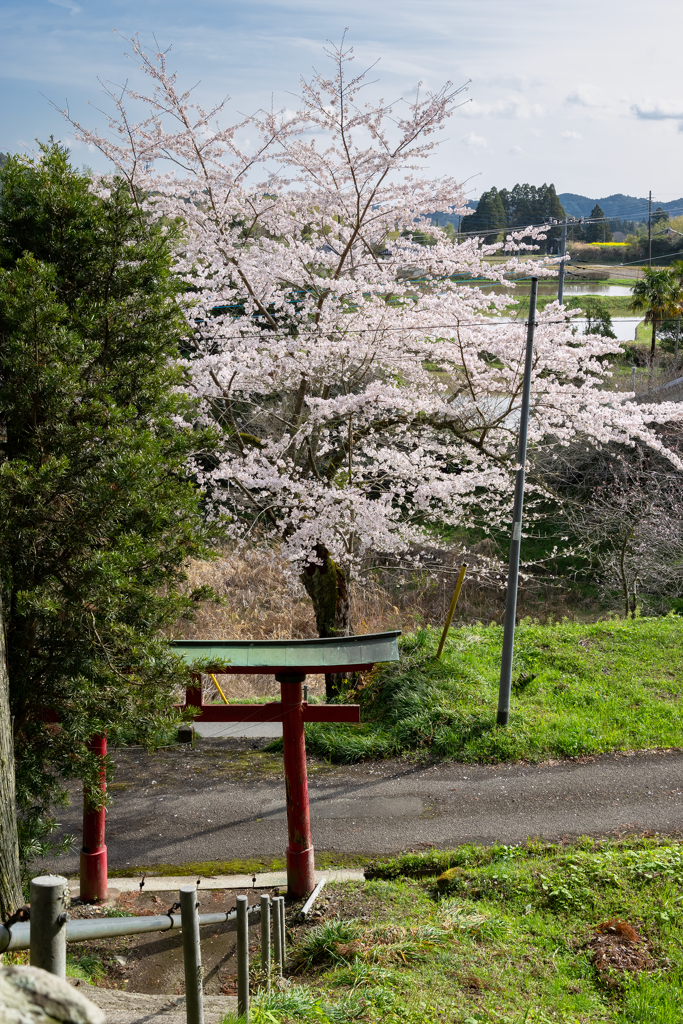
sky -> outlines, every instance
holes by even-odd
[[[92,127],[103,128],[103,97],[98,80],[142,85],[142,76],[126,54],[125,37],[138,33],[143,43],[172,49],[168,64],[178,71],[180,85],[196,86],[195,96],[207,105],[229,95],[227,119],[270,105],[295,109],[299,78],[324,67],[326,41],[339,42],[346,28],[358,65],[375,63],[369,94],[387,99],[414,97],[416,86],[436,90],[446,81],[469,85],[427,170],[432,175],[450,174],[465,183],[470,199],[492,186],[511,188],[517,182],[554,183],[557,190],[599,198],[616,192],[668,201],[683,196],[683,82],[679,58],[683,13],[681,0],[658,0],[650,4],[621,0],[439,0],[149,0],[0,0],[0,151],[19,152],[52,135],[71,146],[74,162],[105,170],[101,157],[76,141],[52,101]]]

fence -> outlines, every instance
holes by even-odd
[[[66,909],[69,898],[66,878],[48,874],[31,880],[30,920],[6,926],[0,924],[0,952],[29,949],[31,964],[63,978],[66,972],[66,943],[161,931],[182,929],[187,1019],[188,1024],[203,1024],[203,1007],[200,927],[237,920],[238,1013],[246,1022],[249,1015],[249,918],[259,915],[261,927],[261,966],[269,988],[272,970],[271,949],[277,976],[282,976],[286,958],[285,918],[285,898],[261,895],[260,904],[248,905],[248,896],[238,896],[236,910],[199,915],[196,886],[183,886],[179,891],[179,901],[165,914],[152,916],[92,919],[71,919]],[[172,913],[179,907],[180,914]],[[273,940],[271,944],[271,917]]]

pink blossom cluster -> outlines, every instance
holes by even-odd
[[[463,187],[452,178],[430,178],[423,167],[463,92],[450,86],[405,103],[363,103],[365,73],[352,74],[353,51],[330,50],[332,73],[301,84],[300,109],[293,115],[261,111],[228,127],[219,125],[225,105],[206,111],[179,89],[162,53],[150,54],[133,38],[131,55],[152,84],[152,93],[107,90],[114,106],[105,136],[75,123],[80,138],[106,154],[147,215],[183,223],[185,236],[174,267],[192,288],[196,301],[188,311],[187,387],[198,400],[200,421],[221,426],[221,457],[193,467],[217,514],[229,518],[234,536],[275,535],[294,568],[301,569],[321,544],[347,569],[358,567],[370,549],[396,553],[429,534],[435,524],[467,526],[483,515],[489,525],[507,514],[512,486],[527,325],[502,316],[509,298],[486,291],[480,282],[502,283],[508,275],[553,276],[552,262],[516,256],[541,229],[529,229],[492,246],[475,237],[457,243],[428,217],[435,210],[466,214]],[[652,425],[682,417],[677,404],[637,405],[608,387],[615,341],[572,331],[570,312],[554,302],[537,315],[529,447],[565,445],[579,437],[594,445],[640,443],[664,450]],[[112,178],[103,175],[92,186],[106,193]],[[144,110],[136,121],[127,110],[131,104]],[[427,233],[430,245],[419,244],[414,233]]]

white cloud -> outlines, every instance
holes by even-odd
[[[565,97],[564,104],[576,105],[589,108],[594,108],[602,105],[594,99],[591,90],[583,86],[580,86]]]
[[[519,145],[514,145],[509,151],[510,154],[514,156],[521,155],[525,152]]]
[[[488,144],[485,138],[474,133],[473,131],[461,139],[462,143],[471,148],[487,148]]]
[[[511,97],[507,99],[489,104],[483,104],[473,101],[462,108],[460,116],[471,118],[479,118],[524,119],[543,116],[545,109],[542,105],[535,103],[530,103],[522,97]]]
[[[656,120],[666,120],[668,119],[683,120],[683,103],[679,103],[675,105],[655,102],[656,103],[646,104],[642,106],[638,104],[632,104],[631,109],[632,113],[639,119]]]
[[[47,0],[52,4],[67,9],[73,15],[81,12],[82,8],[76,4],[73,0]]]
[[[579,133],[570,130],[567,130],[561,133],[562,138],[570,140],[579,140],[583,137]]]

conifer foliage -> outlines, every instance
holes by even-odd
[[[9,712],[13,719],[20,832],[25,856],[35,855],[49,827],[49,811],[68,777],[80,777],[91,785],[98,766],[84,745],[92,735],[107,731],[112,740],[133,725],[141,737],[173,718],[174,688],[181,677],[161,632],[192,608],[193,601],[179,592],[187,557],[206,550],[197,489],[187,478],[186,465],[205,439],[187,427],[195,415],[191,399],[182,391],[183,371],[176,361],[186,325],[182,287],[172,275],[170,249],[176,233],[150,222],[138,209],[127,188],[114,184],[107,200],[92,195],[89,178],[72,170],[64,150],[49,144],[35,161],[11,157],[0,172],[0,417],[0,561],[9,679]]]
[[[537,241],[531,235],[525,236],[522,229],[526,226],[548,226],[543,238],[537,242],[543,251],[554,252],[561,228],[549,226],[565,217],[565,212],[553,184],[537,186],[517,183],[512,190],[492,188],[482,194],[475,213],[463,220],[463,230],[467,232],[480,232],[488,243],[495,241],[505,231],[516,231],[528,242]]]

